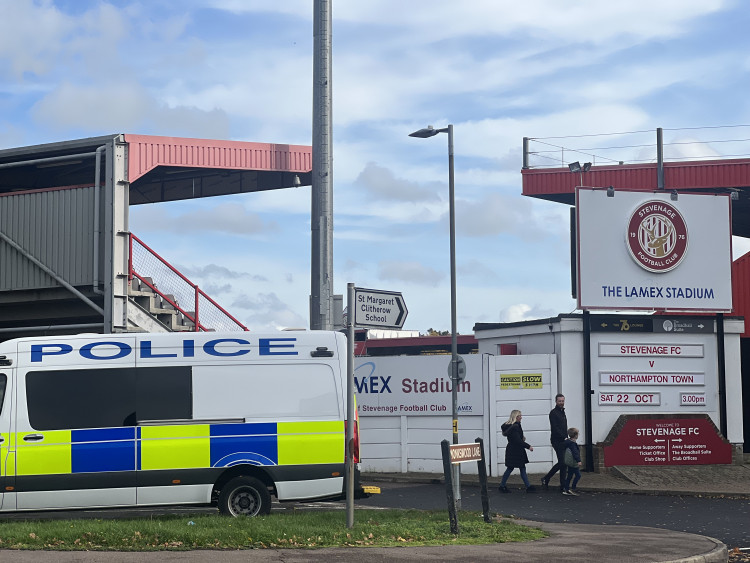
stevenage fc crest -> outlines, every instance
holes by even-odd
[[[631,216],[627,226],[626,241],[629,252],[638,265],[651,272],[660,273],[667,272],[677,267],[686,255],[688,244],[687,226],[682,216],[674,206],[667,202],[660,200],[652,200],[643,203],[637,207]]]

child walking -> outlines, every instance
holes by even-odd
[[[576,441],[579,435],[579,429],[570,427],[568,430],[568,438],[565,442],[565,462],[567,466],[567,473],[562,493],[566,495],[578,496],[576,489],[577,484],[581,477],[581,460],[579,447]],[[571,478],[573,479],[571,486]]]

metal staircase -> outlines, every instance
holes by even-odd
[[[248,329],[170,264],[139,239],[131,233],[129,247],[129,278],[127,315],[129,332],[165,332],[188,331],[244,331]]]
[[[151,288],[156,286],[151,278],[147,278],[143,281],[135,277],[130,283],[129,293],[128,323],[130,332],[146,331],[151,332],[161,332],[194,331],[195,323],[171,303],[179,305],[174,295],[167,295],[163,297]]]

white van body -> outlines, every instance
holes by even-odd
[[[343,333],[307,331],[268,334],[222,333],[113,334],[26,338],[0,342],[0,511],[218,502],[224,513],[256,515],[270,511],[270,493],[282,501],[341,497],[344,493],[346,394],[346,341]]]

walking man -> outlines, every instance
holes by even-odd
[[[561,394],[557,394],[555,398],[555,407],[549,412],[550,430],[550,441],[557,458],[557,462],[541,480],[544,488],[548,488],[549,482],[555,473],[559,470],[560,474],[560,487],[563,491],[566,477],[566,467],[564,457],[566,447],[565,442],[567,438],[567,432],[568,426],[564,407],[565,401],[565,397]]]

